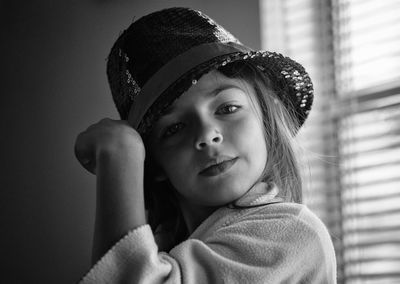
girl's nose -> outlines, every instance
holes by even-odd
[[[223,137],[221,133],[214,128],[210,127],[204,127],[203,130],[198,137],[195,144],[196,149],[201,150],[207,147],[211,146],[215,146],[223,142]]]

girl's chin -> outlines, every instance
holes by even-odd
[[[216,191],[223,192],[241,192],[246,186],[246,184],[251,184],[250,181],[240,178],[243,175],[233,174],[228,174],[221,176],[217,176],[210,178],[200,178],[198,184],[201,185],[211,194]]]

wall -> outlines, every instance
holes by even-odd
[[[155,10],[171,6],[186,6],[199,9],[214,18],[248,45],[254,48],[260,48],[258,1],[222,0],[153,1],[101,0],[73,1],[69,0],[15,1],[0,1],[2,73],[1,80],[1,151],[0,202],[2,283],[74,283],[89,269],[94,213],[95,183],[94,177],[81,168],[73,155],[73,147],[76,135],[90,125],[104,117],[119,118],[112,102],[105,76],[105,60],[112,44],[119,32],[127,26],[132,20]]]

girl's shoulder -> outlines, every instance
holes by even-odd
[[[327,229],[323,223],[306,205],[289,202],[285,202],[279,197],[279,190],[274,184],[258,183],[248,193],[234,203],[215,212],[206,220],[202,223],[192,235],[193,238],[202,238],[217,231],[233,229],[238,230],[248,230],[252,228],[266,234],[271,229],[276,230],[278,234],[284,231],[289,231],[292,229],[298,231],[314,231],[317,233],[327,234]]]
[[[250,224],[245,226],[258,226],[263,231],[268,231],[272,228],[277,231],[282,233],[291,232],[294,234],[302,234],[312,236],[318,238],[324,243],[331,243],[331,235],[323,221],[311,210],[306,205],[295,203],[283,202],[281,203],[272,204],[249,210],[248,214],[244,214],[242,218],[238,221],[237,225],[244,224]]]
[[[193,242],[202,243],[208,246],[218,253],[227,257],[232,256],[237,263],[252,264],[256,263],[257,267],[263,267],[264,272],[273,267],[272,273],[281,280],[280,275],[297,279],[289,282],[316,283],[335,283],[336,273],[336,259],[333,245],[330,234],[323,223],[306,205],[282,202],[267,204],[263,206],[237,210],[225,210],[226,216],[216,216],[222,218],[209,227],[205,228],[202,236],[195,237]],[[300,282],[301,278],[308,279]],[[190,245],[190,241],[185,245]]]
[[[282,224],[282,229],[287,230],[289,226],[294,226],[298,228],[305,227],[314,228],[319,230],[327,228],[318,216],[305,205],[291,202],[276,202],[239,210],[236,212],[231,212],[227,214],[225,224],[227,226],[238,225],[236,226],[244,225],[249,226],[252,222],[262,227],[265,227],[261,225],[266,224],[271,226],[271,223]]]
[[[319,226],[321,221],[322,225],[323,224],[319,217],[306,205],[292,202],[282,202],[284,201],[271,204],[267,204],[252,208],[249,208],[248,212],[244,212],[244,217],[251,218],[264,218],[267,220],[273,219],[284,220],[291,220],[299,222],[301,221],[307,222],[311,224],[318,223]]]
[[[330,235],[326,227],[319,217],[305,205],[301,204],[285,202],[263,203],[253,207],[237,209],[225,208],[216,212],[205,222],[197,229],[191,237],[202,239],[210,237],[211,235],[244,233],[249,236],[259,237],[268,236],[275,236],[278,238],[282,235],[295,235],[302,234],[306,238],[322,238],[324,243],[329,241]]]
[[[228,217],[229,221],[225,223],[232,228],[238,228],[243,227],[243,230],[252,230],[260,232],[260,235],[277,235],[275,236],[284,235],[288,236],[291,234],[298,237],[302,235],[305,238],[312,238],[319,239],[323,244],[331,243],[331,235],[323,221],[311,210],[306,205],[302,204],[287,202],[281,202],[244,210],[239,216]]]
[[[331,234],[321,219],[305,205],[301,204],[285,202],[280,202],[257,207],[241,210],[243,212],[234,214],[228,218],[223,225],[215,230],[214,236],[218,238],[236,239],[238,242],[259,244],[263,243],[268,246],[271,243],[286,247],[288,251],[311,251],[320,256],[335,261],[335,254]]]

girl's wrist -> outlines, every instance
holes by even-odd
[[[145,154],[144,144],[136,141],[128,142],[130,141],[117,141],[119,142],[105,144],[100,146],[96,150],[96,158],[97,164],[105,161],[108,162],[114,161],[112,162],[126,163],[132,161],[139,164],[144,164]]]
[[[113,177],[118,178],[119,182],[123,183],[128,181],[142,184],[143,175],[144,169],[144,162],[145,156],[144,151],[133,151],[118,149],[111,149],[98,149],[96,156],[96,175],[105,175],[109,177]]]

